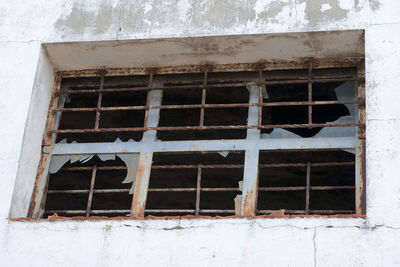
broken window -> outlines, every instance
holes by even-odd
[[[51,103],[40,166],[28,217],[39,218],[55,214],[61,216],[181,216],[185,215],[204,216],[311,214],[365,214],[365,175],[363,157],[365,148],[364,91],[363,63],[338,64],[331,66],[318,66],[309,62],[304,67],[281,70],[264,68],[260,65],[247,64],[243,67],[221,65],[172,68],[60,72],[57,77],[56,89]]]

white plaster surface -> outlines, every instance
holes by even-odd
[[[24,1],[20,0],[10,1],[2,0],[0,4],[0,159],[0,266],[239,266],[400,266],[400,146],[399,142],[400,118],[398,106],[400,98],[400,51],[400,2],[396,0],[240,0],[233,1],[207,0],[164,1],[160,0],[129,1],[125,0],[80,1],[52,0]],[[41,44],[52,42],[118,40],[241,34],[365,29],[367,116],[367,219],[277,219],[179,220],[56,222],[14,222],[8,220],[17,174],[23,169],[33,169],[34,161],[26,166],[19,165],[30,160],[20,153],[32,153],[32,160],[37,162],[39,136],[41,129],[34,129],[36,150],[21,147],[28,140],[29,132],[23,132],[33,125],[27,111],[34,110],[31,100],[36,98],[34,81],[41,81],[36,74],[38,69]],[[322,4],[329,4],[332,8],[323,10]],[[45,95],[39,104],[47,101]],[[47,65],[47,73],[51,71]]]

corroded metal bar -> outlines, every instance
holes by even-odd
[[[358,129],[358,133],[359,143],[356,150],[356,162],[355,173],[356,171],[355,180],[356,187],[355,200],[355,208],[357,214],[366,214],[366,155],[365,157],[366,149],[366,136],[365,132],[366,128],[365,124],[366,120],[365,105],[365,82],[362,78],[357,85],[357,96],[360,103],[358,106],[358,122],[360,125]],[[360,61],[357,67],[357,74],[358,78],[361,78],[364,76],[365,65],[364,61]]]
[[[307,163],[274,163],[272,164],[259,164],[259,168],[268,168],[301,167],[307,167]],[[318,167],[341,166],[352,166],[356,163],[353,161],[349,162],[330,162],[314,163],[310,163],[312,167]],[[198,165],[153,165],[151,169],[190,169],[197,168]],[[202,165],[202,169],[217,168],[242,168],[245,166],[242,164],[216,164],[214,165]],[[98,166],[97,169],[100,170],[126,170],[126,166]],[[92,170],[92,167],[68,167],[63,169],[63,171],[77,171]]]
[[[109,128],[89,129],[60,129],[50,131],[53,133],[82,133],[105,132],[125,132],[146,131],[150,130],[167,131],[174,131],[197,130],[221,130],[228,129],[232,130],[247,129],[264,129],[287,128],[291,129],[296,128],[312,128],[335,127],[354,127],[360,125],[357,123],[319,123],[317,124],[293,124],[271,125],[264,125],[260,126],[256,125],[232,125],[224,126],[226,125],[214,126],[185,126],[163,127],[138,127],[116,128]]]
[[[205,68],[204,75],[204,77],[202,91],[201,105],[200,108],[201,108],[200,113],[200,126],[204,126],[204,117],[206,97],[206,88],[207,84],[208,72],[207,68]]]
[[[258,166],[259,156],[259,150],[260,130],[256,129],[247,129],[247,138],[248,144],[246,148],[243,175],[242,201],[241,206],[241,215],[248,216],[254,216],[256,211],[256,205],[258,193],[257,187],[258,185],[258,178],[259,170]],[[248,126],[258,125],[258,107],[249,107],[247,120]],[[248,86],[249,94],[249,103],[258,103],[259,101],[258,86]]]
[[[94,185],[96,177],[97,170],[97,166],[93,166],[92,174],[91,179],[89,193],[86,212],[86,217],[89,217],[91,210],[92,201],[93,197]]]
[[[41,157],[33,191],[30,202],[30,205],[27,214],[28,218],[40,218],[44,211],[47,192],[47,188],[49,179],[48,169],[50,165],[51,160],[51,156],[49,153],[43,152]],[[43,141],[43,145],[50,146],[55,143],[56,139],[56,134],[51,132],[52,128],[53,130],[57,129],[61,116],[61,112],[57,114],[50,112],[48,114],[45,133]],[[61,75],[57,74],[56,73],[54,81],[54,92],[52,95],[50,102],[50,109],[58,107],[64,105],[65,97],[57,97],[57,92],[61,91],[60,90],[61,82]]]
[[[297,61],[284,61],[282,62],[274,61],[262,63],[258,62],[254,63],[217,64],[213,64],[212,66],[207,65],[207,67],[211,67],[213,72],[229,72],[252,71],[256,71],[260,69],[265,70],[296,70],[304,68],[304,60]],[[354,67],[359,60],[359,56],[355,58],[313,59],[313,60],[319,68],[341,68]],[[157,67],[157,74],[185,74],[189,72],[192,73],[203,73],[205,66],[197,64],[195,65],[165,66]],[[140,76],[147,75],[156,69],[153,67],[139,67],[135,68],[109,68],[107,74],[109,76],[115,76],[138,75]],[[98,75],[99,69],[92,69],[90,70],[77,70],[61,71],[57,73],[65,77],[90,77]]]
[[[145,209],[151,169],[152,162],[153,152],[140,152],[139,160],[136,177],[136,183],[132,200],[131,211],[131,216],[143,217],[145,213]],[[160,110],[156,109],[151,109],[153,110],[148,110],[148,114],[145,126],[154,127],[158,125],[160,113]],[[162,100],[162,90],[157,90],[152,92],[151,90],[149,99],[150,99],[149,105],[160,105]],[[143,135],[142,143],[145,145],[152,143],[156,140],[156,131],[152,130],[147,130]]]
[[[90,190],[88,189],[78,189],[76,190],[48,190],[48,194],[85,194],[90,192]],[[93,192],[96,193],[124,193],[129,192],[129,189],[94,189]]]
[[[197,168],[197,176],[196,193],[196,210],[195,215],[197,216],[199,215],[200,205],[200,200],[201,184],[202,166],[199,164]]]
[[[345,104],[358,104],[360,101],[350,101],[328,100],[326,101],[314,101],[310,102],[306,101],[277,102],[259,103],[255,104],[243,103],[219,104],[195,104],[173,105],[149,106],[148,109],[182,109],[207,108],[232,108],[258,106],[294,106],[317,105],[322,105]],[[110,111],[133,110],[146,110],[147,106],[123,106],[119,107],[104,107],[96,108],[98,107],[67,108],[58,108],[50,109],[54,112],[76,112],[105,111]]]
[[[305,208],[305,214],[309,214],[310,210],[310,191],[311,187],[310,183],[311,173],[311,166],[310,162],[307,163],[306,178],[306,191]]]
[[[260,126],[262,125],[262,116],[263,98],[263,85],[259,85],[258,88],[258,104],[257,102],[258,110],[258,121],[257,125]],[[259,70],[258,75],[258,81],[260,84],[263,80],[262,74],[262,70]],[[264,86],[266,86],[265,84]]]
[[[146,110],[145,112],[144,123],[144,127],[147,127],[148,123],[149,110],[151,103],[151,90],[147,91],[146,103],[145,110]],[[153,74],[151,73],[149,77],[149,87],[152,87],[153,83]],[[160,103],[161,105],[161,102]]]
[[[115,92],[138,91],[155,90],[181,89],[191,89],[214,88],[222,88],[239,87],[243,87],[265,85],[297,84],[320,83],[339,82],[354,81],[358,81],[362,79],[355,77],[351,77],[349,78],[345,77],[343,78],[316,78],[312,79],[282,80],[278,80],[258,82],[247,82],[233,83],[215,84],[201,85],[203,84],[195,85],[182,85],[168,86],[140,87],[105,89],[100,90],[98,89],[68,90],[58,92],[57,95],[64,94],[92,93]]]
[[[193,188],[149,188],[147,192],[202,192],[200,191],[209,192],[237,192],[242,191],[238,188],[231,188],[199,188],[201,189]],[[258,190],[261,191],[301,191],[306,190],[307,186],[288,186],[286,187],[259,187]],[[355,186],[311,186],[309,190],[348,190],[355,189]],[[90,192],[90,190],[48,190],[47,194],[85,194]],[[129,192],[129,189],[96,189],[92,191],[95,193],[125,193]]]
[[[355,175],[355,183],[356,187],[355,196],[355,205],[356,213],[362,215],[366,214],[366,187],[365,189],[366,183],[366,160],[365,155],[366,147],[366,143],[365,139],[360,139],[358,146],[356,150],[356,154]]]
[[[45,134],[43,142],[44,145],[50,145],[55,142],[56,136],[56,134],[52,134],[50,130],[54,130],[58,128],[58,123],[61,117],[61,113],[58,113],[48,112]],[[61,82],[61,78],[60,74],[55,76],[54,85],[54,93],[53,93],[51,98],[49,108],[50,106],[50,110],[52,109],[59,108],[64,106],[65,96],[65,94],[63,98],[59,97],[58,98],[58,93],[60,90]]]
[[[95,130],[99,129],[100,115],[100,110],[102,103],[102,92],[99,92],[98,96],[97,107],[95,122],[94,130],[95,128]],[[104,79],[105,73],[104,71],[101,75],[100,81],[100,85],[99,90],[101,91],[104,87]]]
[[[310,103],[308,106],[308,124],[311,125],[312,125],[312,106]],[[310,82],[308,84],[308,102],[311,103],[312,101],[312,83]],[[309,62],[308,73],[308,77],[310,81],[312,79],[312,72],[313,66],[312,62]]]

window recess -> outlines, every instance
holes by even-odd
[[[363,63],[350,62],[321,66],[310,61],[303,68],[271,69],[258,64],[247,64],[241,69],[226,65],[147,69],[115,69],[95,71],[60,72],[57,76],[54,95],[50,105],[42,156],[28,217],[35,218],[47,217],[56,213],[60,216],[123,216],[141,217],[149,215],[158,216],[207,216],[297,215],[365,214],[365,119]]]

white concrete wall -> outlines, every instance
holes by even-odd
[[[393,266],[400,265],[400,113],[398,106],[400,99],[400,0],[239,0],[234,1],[200,0],[173,1],[169,0],[138,0],[69,1],[65,0],[10,1],[2,0],[0,4],[0,169],[1,176],[0,199],[0,266],[7,266],[141,266]],[[32,110],[43,117],[43,111],[31,105],[40,95],[39,81],[49,82],[50,76],[40,76],[39,68],[51,73],[51,63],[41,59],[41,43],[54,42],[116,40],[215,35],[365,29],[367,116],[367,219],[336,219],[330,218],[193,220],[100,221],[14,222],[8,219],[17,173],[32,171],[39,152],[22,147],[23,140],[40,137],[40,121],[35,129]],[[42,101],[48,101],[45,94]]]

